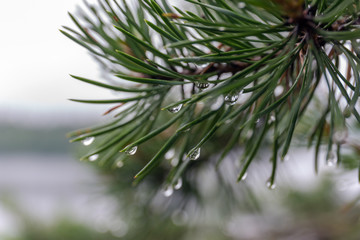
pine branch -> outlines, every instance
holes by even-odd
[[[166,183],[175,184],[185,170],[191,166],[190,161],[201,160],[202,148],[213,139],[226,141],[217,143],[217,153],[222,151],[218,165],[231,150],[240,146],[244,148],[238,180],[243,179],[266,138],[273,142],[272,167],[269,188],[274,186],[278,159],[284,159],[288,153],[300,122],[318,99],[328,108],[314,121],[316,127],[307,131],[310,146],[315,145],[317,166],[320,145],[326,140],[328,164],[334,161],[334,147],[338,153],[342,145],[346,143],[348,118],[350,114],[360,122],[357,104],[360,92],[359,70],[360,62],[359,42],[360,32],[360,2],[353,0],[283,0],[261,1],[211,0],[195,1],[187,0],[197,11],[188,11],[171,7],[167,1],[143,0],[133,6],[125,2],[111,2],[104,0],[96,7],[88,5],[89,14],[81,13],[78,19],[70,14],[78,30],[65,27],[62,33],[88,50],[114,77],[111,84],[74,76],[78,80],[101,87],[125,93],[121,99],[91,100],[73,100],[78,102],[102,104],[116,104],[105,113],[114,114],[115,120],[106,125],[71,133],[72,141],[82,141],[96,136],[96,147],[83,158],[99,155],[99,164],[110,167],[120,166],[144,144],[156,138],[162,139],[164,144],[153,157],[145,156],[149,161],[136,175],[135,183],[139,182],[161,164],[167,151],[175,147],[179,163],[171,168]],[[327,96],[318,92],[323,85],[327,86]],[[346,66],[345,72],[339,65]]]

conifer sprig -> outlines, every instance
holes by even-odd
[[[217,143],[220,156],[218,165],[231,150],[239,146],[244,149],[241,159],[242,168],[237,179],[243,179],[266,138],[270,138],[273,145],[273,152],[270,157],[273,163],[269,186],[274,184],[278,160],[286,157],[290,148],[296,127],[317,98],[325,105],[318,119],[314,119],[314,129],[308,131],[309,145],[316,147],[316,170],[320,145],[327,144],[327,162],[332,163],[342,144],[346,143],[348,117],[353,116],[360,123],[360,116],[357,109],[360,87],[359,77],[360,55],[359,47],[360,31],[360,2],[353,0],[243,0],[207,0],[197,1],[187,0],[193,7],[191,11],[170,6],[168,1],[143,0],[133,4],[123,1],[100,0],[98,6],[87,5],[87,11],[71,17],[78,30],[66,27],[60,32],[87,49],[113,77],[109,83],[72,76],[76,79],[97,86],[124,93],[121,98],[100,100],[73,100],[78,102],[98,104],[115,104],[106,113],[114,114],[115,120],[105,125],[68,134],[75,141],[88,141],[96,137],[97,144],[83,159],[99,154],[99,164],[111,167],[119,166],[134,154],[136,150],[156,137],[163,139],[164,144],[135,177],[135,182],[139,182],[163,161],[166,153],[175,147],[178,163],[173,167],[166,182],[174,184],[188,166],[191,160],[201,159],[201,148],[215,136],[227,136],[226,141]],[[318,91],[325,86],[326,92]]]

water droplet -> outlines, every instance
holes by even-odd
[[[225,31],[225,27],[221,27],[220,26],[219,31]]]
[[[276,188],[276,184],[271,182],[271,179],[270,179],[266,182],[266,186],[271,190],[275,189]]]
[[[169,160],[173,158],[175,155],[175,149],[173,148],[171,149],[166,153],[164,157],[165,157],[165,159]]]
[[[275,122],[276,119],[274,115],[272,115],[269,117],[268,124],[274,123],[272,122]]]
[[[252,131],[254,130],[250,129],[247,131],[246,137],[249,138],[251,138],[252,137],[254,132]]]
[[[200,148],[197,148],[193,150],[192,149],[189,155],[189,159],[191,160],[195,160],[199,159],[200,155]]]
[[[176,167],[178,165],[179,161],[179,159],[177,158],[173,158],[170,163],[172,165],[170,166]]]
[[[205,89],[209,87],[209,83],[203,82],[198,82],[196,85],[197,88],[201,89]]]
[[[257,119],[255,123],[256,124],[256,128],[257,126],[258,128],[262,126],[263,126],[265,121],[264,122],[264,118],[261,118]]]
[[[343,114],[345,118],[349,118],[351,115],[352,111],[350,107],[349,106],[345,108],[343,112]]]
[[[182,178],[179,178],[174,186],[174,189],[177,190],[178,190],[182,187],[183,183]]]
[[[216,110],[220,108],[223,104],[224,102],[224,98],[220,96],[214,101],[214,102],[211,106],[211,110]]]
[[[239,2],[241,3],[238,3],[238,8],[242,9],[243,8],[247,5],[243,2]]]
[[[187,213],[184,211],[180,210],[176,210],[172,213],[171,218],[172,220],[175,225],[179,226],[186,225],[188,222],[189,217]]]
[[[126,154],[130,155],[134,155],[137,151],[137,148],[139,147],[135,146],[131,148],[127,150],[126,149]]]
[[[202,64],[196,64],[194,65],[198,68],[204,68],[208,66],[208,64],[206,63]]]
[[[94,142],[95,138],[96,137],[88,137],[86,138],[81,141],[84,146],[88,146]]]
[[[278,97],[283,93],[284,89],[284,87],[282,86],[277,86],[274,91],[274,95],[277,97]]]
[[[241,177],[240,181],[245,181],[248,175],[246,171],[245,174]]]
[[[229,93],[229,94],[225,96],[224,101],[229,105],[234,105],[237,101],[239,97],[239,94],[237,93]]]
[[[283,161],[286,162],[290,160],[290,156],[288,154],[286,155],[282,158]]]
[[[345,142],[347,138],[348,134],[348,131],[345,129],[338,129],[340,130],[336,130],[333,135],[333,141],[336,143],[341,144]]]
[[[183,105],[184,104],[180,104],[177,106],[166,109],[171,113],[178,113],[181,109]]]
[[[98,154],[93,154],[95,155],[92,155],[88,157],[89,161],[93,161],[92,162],[97,160],[99,156]]]
[[[166,197],[170,197],[173,193],[174,191],[172,187],[171,186],[167,186],[163,191],[163,195]]]
[[[116,163],[116,167],[119,168],[123,167],[124,165],[125,164],[121,161],[119,161]]]
[[[328,155],[326,161],[326,165],[329,166],[335,166],[337,162],[337,154],[333,151],[331,151]]]

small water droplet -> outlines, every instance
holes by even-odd
[[[203,82],[198,82],[196,85],[197,88],[201,89],[205,89],[209,87],[209,83]]]
[[[271,190],[275,189],[276,188],[276,184],[271,182],[271,179],[270,179],[266,182],[266,186]]]
[[[274,122],[275,122],[276,119],[274,115],[271,115],[269,118],[268,123],[270,124]]]
[[[220,26],[219,31],[225,31],[225,27],[221,27]]]
[[[254,133],[252,129],[249,129],[246,134],[247,139],[248,138],[251,138],[253,136],[253,132]]]
[[[245,174],[241,177],[240,181],[245,181],[248,175],[246,171]]]
[[[247,5],[243,2],[239,2],[241,3],[238,3],[238,8],[242,9],[243,8]]]
[[[125,164],[121,161],[118,161],[116,164],[117,169],[118,168],[122,168],[124,165]]]
[[[179,159],[177,158],[173,158],[170,163],[172,165],[170,166],[176,167],[178,165],[179,161]]]
[[[214,101],[214,102],[211,106],[211,110],[216,110],[220,108],[223,104],[224,102],[224,98],[220,96]]]
[[[172,213],[171,218],[174,224],[178,226],[186,225],[188,222],[189,217],[187,213],[185,211],[179,210],[178,209],[176,210]]]
[[[208,66],[208,64],[206,63],[202,64],[196,64],[194,65],[198,68],[204,68]]]
[[[92,162],[97,160],[99,156],[98,154],[93,154],[95,155],[92,155],[88,157],[89,161],[93,161]]]
[[[126,149],[126,154],[130,155],[134,155],[137,151],[138,147],[136,146],[135,146],[131,148],[127,150]]]
[[[341,144],[345,142],[347,138],[348,134],[348,131],[345,129],[338,129],[340,130],[336,130],[333,135],[333,141],[336,143]]]
[[[167,186],[163,191],[163,195],[166,197],[170,197],[173,193],[174,191],[172,187],[171,186]]]
[[[189,159],[191,160],[195,160],[199,159],[200,155],[200,150],[201,152],[200,148],[197,148],[195,149],[190,152]]]
[[[166,109],[171,113],[178,113],[181,109],[183,105],[184,104],[180,104],[177,106]]]
[[[282,160],[285,162],[289,161],[290,160],[290,156],[288,154],[284,156]]]
[[[179,178],[174,186],[174,189],[177,190],[178,190],[182,187],[183,183],[182,178]]]
[[[84,146],[89,146],[90,145],[94,142],[95,138],[96,137],[88,137],[86,138],[81,141]]]
[[[274,93],[275,97],[279,97],[283,92],[284,91],[284,87],[280,85],[281,86],[278,86],[275,88]]]
[[[173,148],[171,149],[167,152],[166,153],[164,157],[165,157],[165,159],[169,160],[173,158],[175,155],[175,149]]]
[[[352,111],[350,107],[348,106],[344,109],[343,114],[345,118],[349,118],[351,115]]]
[[[336,155],[335,151],[331,151],[328,155],[326,161],[326,165],[329,166],[335,166],[337,162],[337,153]]]
[[[264,122],[264,118],[261,118],[257,119],[255,123],[257,128],[261,127],[262,125],[263,127],[265,120]]]
[[[229,105],[234,105],[237,101],[239,98],[239,93],[229,93],[229,94],[225,96],[224,101]]]

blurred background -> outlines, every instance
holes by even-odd
[[[266,187],[270,166],[269,161],[259,161],[243,182],[236,184],[238,152],[234,151],[218,171],[213,165],[199,166],[191,177],[191,182],[178,183],[182,190],[171,194],[161,189],[161,184],[155,181],[143,184],[136,188],[131,186],[132,175],[137,170],[130,167],[109,173],[98,168],[91,163],[79,162],[78,157],[86,147],[68,143],[66,133],[75,129],[106,121],[102,114],[106,109],[102,106],[81,104],[68,101],[69,98],[102,98],[109,95],[108,91],[73,80],[68,74],[83,76],[93,79],[100,78],[102,73],[97,64],[86,51],[62,35],[58,30],[62,25],[73,26],[66,12],[76,12],[76,6],[83,3],[77,0],[49,1],[42,0],[28,1],[5,1],[0,11],[0,26],[3,34],[0,40],[1,63],[0,120],[0,240],[55,239],[223,239],[360,239],[360,190],[357,180],[357,167],[358,156],[353,152],[346,152],[344,169],[321,164],[320,175],[315,175],[313,164],[313,152],[299,145],[279,167],[276,188],[271,190]],[[205,157],[212,163],[212,155]],[[266,157],[266,149],[260,158]]]

